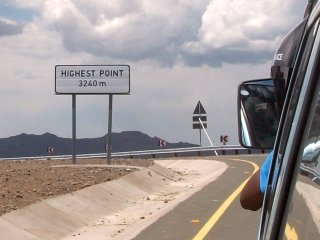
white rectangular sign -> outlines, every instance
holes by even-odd
[[[56,94],[130,94],[130,65],[56,65],[55,70],[55,90]]]

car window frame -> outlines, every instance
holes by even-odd
[[[293,177],[297,170],[296,164],[294,164],[292,159],[297,159],[307,117],[308,109],[304,106],[310,106],[314,93],[312,87],[316,81],[316,74],[319,70],[315,68],[317,61],[320,67],[319,54],[319,45],[320,41],[319,24],[317,20],[319,13],[315,19],[314,15],[310,20],[304,37],[301,46],[296,62],[295,68],[293,72],[292,79],[297,81],[291,81],[288,91],[287,97],[282,118],[280,122],[278,135],[276,141],[275,152],[268,183],[261,220],[259,235],[259,239],[278,239],[279,235],[283,234],[288,204],[292,196],[291,187],[295,181]],[[314,34],[314,37],[310,38],[310,34]],[[316,25],[316,34],[313,32]],[[291,115],[287,115],[291,111],[293,111]]]

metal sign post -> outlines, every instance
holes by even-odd
[[[75,164],[76,164],[76,94],[72,94],[72,163]]]
[[[202,122],[200,117],[199,116],[199,121],[208,139],[212,147],[214,147],[214,146],[205,128],[203,122]],[[217,152],[218,151],[214,150],[215,155],[218,156]]]
[[[112,110],[113,98],[113,94],[109,94],[109,108],[108,125],[108,131],[107,148],[107,164],[109,165],[111,164],[111,160],[112,142]]]

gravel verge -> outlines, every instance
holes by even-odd
[[[0,216],[9,212],[48,198],[65,194],[75,191],[97,184],[113,180],[123,176],[138,169],[127,167],[117,167],[117,165],[147,167],[154,164],[152,159],[112,159],[111,162],[112,167],[106,167],[107,159],[77,159],[77,165],[89,165],[86,167],[56,167],[62,165],[71,165],[73,160],[55,160],[49,159],[47,160],[0,160]]]

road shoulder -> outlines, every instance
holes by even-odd
[[[227,168],[226,164],[218,161],[195,159],[176,159],[172,160],[156,160],[154,166],[137,171],[113,181],[92,186],[73,193],[50,199],[34,204],[2,216],[0,227],[0,238],[2,239],[1,232],[19,228],[18,235],[12,234],[9,239],[61,239],[66,240],[73,239],[106,239],[106,237],[114,239],[130,239],[173,208],[180,202],[186,199],[220,176]],[[1,230],[2,226],[6,228]]]

